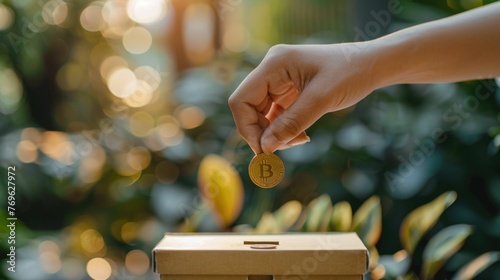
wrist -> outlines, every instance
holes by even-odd
[[[405,77],[409,74],[405,72],[409,68],[405,67],[408,63],[405,52],[400,51],[401,45],[390,40],[386,40],[385,38],[381,38],[370,41],[366,41],[367,47],[366,46],[368,59],[372,63],[373,83],[374,89],[378,89],[384,87],[402,83],[405,83]]]

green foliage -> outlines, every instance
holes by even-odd
[[[465,240],[472,232],[472,227],[468,225],[459,224],[461,225],[455,225],[445,228],[432,237],[425,248],[423,257],[424,259],[424,264],[422,274],[422,279],[431,279],[449,258],[461,248]]]
[[[443,194],[431,202],[420,207],[412,211],[404,220],[401,226],[400,237],[404,248],[412,255],[415,249],[415,248],[422,237],[437,221],[446,208],[448,208],[456,199],[456,192],[448,192]]]
[[[344,201],[333,204],[329,195],[324,194],[310,201],[304,211],[298,201],[289,201],[273,213],[265,212],[254,229],[246,227],[244,231],[259,233],[278,233],[288,231],[304,231],[308,232],[329,231],[355,231],[369,250],[371,274],[372,279],[378,279],[381,267],[386,272],[388,277],[399,277],[405,279],[433,279],[436,274],[451,257],[460,250],[466,239],[473,233],[473,227],[465,224],[459,224],[445,227],[432,236],[425,246],[423,256],[423,265],[420,271],[412,269],[409,264],[412,260],[417,246],[421,246],[422,237],[428,233],[436,223],[447,208],[453,204],[456,199],[456,192],[446,192],[430,202],[415,209],[407,215],[400,227],[403,249],[391,256],[379,256],[376,246],[382,232],[382,209],[379,197],[373,196],[365,201],[353,214],[350,204]],[[480,273],[500,258],[500,252],[488,252],[472,261],[455,275],[455,279],[470,279]]]
[[[330,197],[327,195],[322,195],[310,202],[306,210],[307,216],[304,224],[302,228],[303,231],[313,232],[320,231],[324,221],[329,221],[329,214],[331,214],[331,210],[332,204]]]
[[[253,232],[260,233],[276,233],[288,231],[296,222],[299,218],[302,211],[302,207],[300,203],[296,201],[289,201],[282,206],[273,213],[265,212],[258,223]]]
[[[382,231],[382,216],[381,209],[380,200],[377,196],[373,196],[362,204],[362,206],[358,209],[354,215],[351,230],[357,232],[358,235],[368,248],[371,248],[375,246],[379,239]]]

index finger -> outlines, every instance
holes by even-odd
[[[260,141],[263,131],[269,124],[265,116],[271,107],[272,101],[268,94],[267,85],[268,84],[265,78],[263,80],[259,66],[254,71],[249,74],[229,98],[229,105],[232,112],[235,123],[238,130],[243,139],[247,142],[256,155],[262,152]]]

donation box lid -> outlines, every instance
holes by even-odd
[[[153,250],[153,263],[155,272],[164,275],[362,275],[367,271],[368,263],[368,255],[366,247],[355,233],[297,233],[275,234],[245,234],[231,233],[209,234],[183,234],[167,233]]]

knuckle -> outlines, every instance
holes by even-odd
[[[234,94],[232,95],[228,98],[228,104],[231,109],[235,109],[239,103],[238,98],[236,98]]]
[[[283,44],[275,44],[277,45],[273,45],[269,50],[269,53],[280,53],[286,51],[290,46],[291,45]]]
[[[292,47],[292,46],[284,44],[279,44],[272,46],[269,50],[266,56],[266,59],[272,61],[276,62],[283,58],[286,58],[287,54],[291,51]]]
[[[302,131],[302,127],[299,121],[298,122],[295,118],[287,117],[283,117],[281,118],[280,119],[280,123],[276,124],[278,125],[278,132],[276,136],[275,134],[276,139],[281,142],[285,142],[289,140],[290,138],[295,136],[297,134]]]

